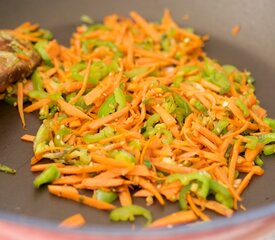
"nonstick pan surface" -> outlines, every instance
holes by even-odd
[[[76,26],[80,24],[80,15],[86,14],[92,17],[96,22],[100,22],[104,16],[113,13],[127,15],[131,10],[135,10],[147,19],[156,21],[160,19],[165,7],[169,8],[176,22],[182,26],[194,28],[197,34],[210,34],[210,39],[205,48],[210,57],[218,59],[221,63],[234,65],[241,69],[246,69],[250,71],[256,80],[256,94],[260,101],[262,106],[268,110],[269,116],[275,117],[275,67],[274,63],[275,49],[275,3],[271,0],[258,1],[254,0],[221,0],[217,1],[211,0],[145,0],[133,0],[129,1],[119,0],[114,1],[110,0],[64,0],[54,1],[24,0],[20,1],[12,0],[0,0],[0,29],[13,28],[26,21],[37,23],[53,32],[58,41],[67,45],[70,37]],[[20,224],[25,223],[37,226],[46,226],[50,228],[63,219],[75,213],[81,212],[87,220],[87,227],[83,231],[97,233],[101,236],[124,233],[132,236],[136,234],[130,230],[130,224],[111,223],[108,219],[108,213],[100,211],[52,196],[47,192],[46,188],[35,190],[32,183],[34,176],[30,171],[30,160],[32,156],[32,145],[19,140],[24,133],[35,134],[40,124],[36,114],[26,115],[27,128],[22,129],[18,113],[16,109],[0,101],[0,162],[16,169],[17,173],[13,176],[0,172],[0,222],[5,220]],[[232,225],[275,216],[275,157],[266,157],[264,166],[265,172],[264,176],[254,178],[251,184],[243,195],[243,205],[247,208],[248,212],[238,211],[232,219],[222,219],[214,216],[213,221],[202,226],[198,225],[177,227],[174,232],[183,233],[201,231],[208,229],[223,229]],[[154,218],[160,217],[177,210],[177,206],[171,204],[164,207],[156,205],[151,207]],[[236,37],[231,36],[231,28],[239,23],[242,29]],[[191,18],[185,22],[182,17],[187,14]],[[156,232],[156,237],[160,233]]]

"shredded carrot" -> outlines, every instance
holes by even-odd
[[[18,110],[21,120],[23,128],[26,126],[25,117],[24,118],[23,103],[23,83],[21,82],[20,81],[17,85],[18,89],[17,90],[17,96],[18,96],[17,100]]]
[[[28,134],[24,134],[21,138],[21,140],[28,142],[33,142],[35,137],[35,136]]]
[[[197,218],[197,217],[193,211],[189,210],[190,211],[181,211],[173,213],[169,215],[156,220],[151,224],[150,223],[149,228],[156,228],[172,226],[178,224],[182,224],[192,222],[198,219]]]
[[[59,227],[66,228],[78,228],[84,225],[85,225],[86,222],[84,218],[81,214],[77,214],[73,215],[63,220],[59,225]]]
[[[150,22],[133,10],[128,18],[114,14],[103,19],[102,25],[80,26],[72,35],[69,47],[65,47],[55,40],[46,41],[45,52],[49,59],[44,60],[36,70],[38,81],[34,76],[14,85],[11,92],[17,94],[17,107],[23,126],[25,126],[24,114],[38,111],[43,124],[35,136],[26,134],[20,139],[33,143],[35,153],[31,160],[31,172],[41,172],[54,163],[61,175],[50,184],[47,189],[54,195],[79,202],[98,209],[111,210],[116,206],[96,199],[96,191],[103,190],[117,194],[121,206],[133,205],[132,197],[144,197],[148,206],[156,200],[163,206],[168,202],[180,201],[180,193],[183,186],[181,181],[169,181],[175,177],[197,176],[209,178],[222,188],[230,200],[223,204],[209,195],[220,197],[210,186],[204,199],[198,194],[202,187],[199,179],[192,179],[191,192],[186,195],[188,211],[181,211],[167,216],[153,222],[149,227],[161,227],[192,222],[198,219],[208,221],[209,217],[205,213],[206,208],[229,218],[237,208],[243,199],[241,195],[255,175],[260,176],[265,172],[262,167],[256,166],[258,159],[266,145],[259,141],[253,146],[252,142],[273,131],[266,121],[267,111],[261,107],[249,80],[249,73],[229,66],[223,66],[209,58],[203,50],[204,43],[209,37],[195,35],[191,29],[182,28],[173,19],[168,9],[164,9],[162,21]],[[43,40],[44,35],[38,25],[27,22],[10,31],[16,38],[34,43]],[[29,61],[29,56],[21,52],[16,55],[21,61]],[[29,99],[29,104],[23,109],[23,97]],[[81,195],[80,190],[90,195]]]

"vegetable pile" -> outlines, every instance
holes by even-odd
[[[253,78],[248,71],[241,71],[230,65],[222,65],[207,56],[203,49],[205,38],[194,34],[192,29],[179,27],[172,19],[167,9],[160,22],[148,22],[136,12],[130,12],[130,18],[122,17],[115,14],[104,18],[103,24],[88,24],[79,26],[73,34],[70,47],[63,46],[56,41],[44,36],[37,25],[25,24],[12,31],[17,37],[31,40],[44,62],[32,74],[31,79],[27,79],[8,89],[6,96],[7,100],[15,95],[22,122],[24,123],[24,113],[38,111],[42,123],[35,137],[23,136],[25,140],[33,141],[34,156],[31,160],[31,172],[42,172],[33,182],[37,188],[44,184],[49,184],[48,189],[51,194],[104,210],[111,210],[110,219],[114,221],[133,221],[136,215],[143,215],[147,220],[147,226],[152,228],[191,222],[200,219],[208,222],[207,209],[230,218],[235,209],[243,208],[241,195],[254,175],[260,175],[264,173],[260,156],[262,152],[266,155],[274,154],[275,145],[275,120],[267,117],[266,110],[261,107],[254,93]],[[133,198],[142,197],[148,206],[157,203],[163,205],[168,201],[178,203],[180,211],[153,221],[149,210],[133,204]],[[23,100],[26,96],[30,103],[23,108]]]

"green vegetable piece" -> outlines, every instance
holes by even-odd
[[[261,167],[264,165],[264,162],[258,155],[255,160],[254,159],[255,164]]]
[[[45,169],[41,174],[37,176],[33,182],[33,183],[36,188],[40,188],[41,185],[48,183],[50,183],[56,179],[60,176],[60,172],[58,168],[54,165],[51,165]]]
[[[193,106],[199,111],[203,113],[207,112],[207,109],[199,100],[195,99],[191,99],[190,102],[191,105]]]
[[[188,192],[189,192],[191,188],[191,184],[187,185],[181,188],[181,190],[179,194],[179,204],[181,209],[183,210],[187,210],[188,207],[187,204],[186,196]]]
[[[149,170],[152,166],[152,164],[150,160],[146,159],[145,159],[143,163]]]
[[[117,105],[116,101],[115,100],[115,95],[113,94],[111,94],[104,102],[101,106],[98,112],[98,117],[101,118],[115,112]]]
[[[182,174],[178,173],[172,174],[167,177],[167,182],[170,183],[178,180],[179,182],[180,180],[181,184],[185,186],[189,184],[193,181],[199,182],[200,186],[196,193],[197,193],[198,196],[200,196],[205,199],[208,195],[209,191],[210,178],[209,174],[208,174],[204,172],[194,172],[196,173]]]
[[[214,193],[215,197],[216,200],[224,205],[229,208],[232,208],[233,206],[233,199],[229,191],[225,186],[218,182],[212,179],[210,179],[210,192]]]
[[[130,153],[124,150],[113,150],[109,152],[109,155],[113,158],[117,160],[120,160],[134,164],[136,163],[136,160],[134,156]]]
[[[42,33],[41,39],[42,38],[49,41],[49,40],[53,39],[53,33],[50,31],[46,29],[40,28],[39,31],[40,32]]]
[[[33,149],[35,154],[42,152],[44,149],[44,148],[48,146],[48,142],[50,141],[50,130],[47,121],[44,121],[39,128],[36,134],[34,141]]]
[[[80,18],[83,23],[89,24],[93,24],[94,22],[94,20],[89,16],[84,14],[80,16],[82,17]]]
[[[160,115],[158,113],[154,113],[156,114],[151,115],[146,122],[145,121],[144,127],[149,128],[147,127],[152,127],[157,123],[160,121]]]
[[[246,138],[250,141],[246,143],[245,148],[247,148],[253,150],[255,149],[258,142],[258,137],[256,136],[246,136]]]
[[[165,98],[165,102],[163,103],[163,107],[165,108],[167,112],[172,113],[175,111],[177,106],[174,100],[173,96],[169,96]]]
[[[0,171],[10,174],[15,174],[16,172],[16,170],[7,166],[3,164],[0,164]]]
[[[275,119],[269,118],[270,117],[265,117],[264,116],[263,121],[267,124],[273,129],[275,129]]]
[[[36,69],[31,76],[31,78],[33,86],[33,90],[29,92],[29,96],[32,98],[39,99],[43,98],[47,98],[49,95],[44,89],[42,77],[40,75],[37,69]]]
[[[129,141],[129,146],[130,146],[140,151],[142,150],[142,148],[141,144],[139,140],[134,140],[130,142]]]
[[[118,109],[116,110],[120,110],[126,107],[126,96],[123,91],[119,86],[118,89],[117,87],[114,91],[114,94],[115,100],[118,105]]]
[[[89,40],[88,39],[85,43],[84,41],[84,46],[86,43],[86,48],[90,48],[89,47],[91,44],[94,48],[103,46],[108,48],[113,52],[115,53],[115,57],[119,57],[118,58],[123,56],[123,54],[115,44],[109,41],[105,41],[100,39],[93,39]]]
[[[60,147],[65,145],[65,143],[63,141],[63,137],[71,133],[71,129],[67,128],[65,125],[61,125],[56,134],[54,137],[54,142],[55,146]]]
[[[176,103],[178,107],[182,109],[184,111],[183,113],[183,117],[184,119],[189,115],[193,112],[192,111],[189,105],[180,95],[176,94],[175,93],[174,98]]]
[[[275,144],[270,144],[272,145],[266,145],[263,150],[264,153],[267,157],[267,155],[271,155],[275,153]]]
[[[258,136],[259,142],[264,144],[268,144],[272,142],[275,142],[275,132],[273,132],[271,133],[263,134]]]
[[[220,92],[221,94],[225,94],[229,92],[231,86],[229,81],[225,73],[221,71],[219,71],[213,66],[209,60],[209,59],[206,58],[203,71],[203,75],[207,81],[208,81],[220,87]]]
[[[146,225],[149,225],[152,221],[152,216],[149,210],[137,205],[127,205],[129,206],[125,206],[112,210],[109,216],[110,220],[115,221],[133,221],[135,220],[135,216],[139,215],[144,217],[147,221]]]
[[[109,203],[111,203],[116,200],[118,196],[117,193],[115,193],[111,191],[106,191],[99,189],[95,191],[95,195],[96,199]]]
[[[249,114],[250,114],[248,109],[244,102],[240,99],[236,99],[235,102],[237,106],[241,109],[245,118],[249,116]]]
[[[148,68],[146,67],[139,67],[141,68],[136,68],[132,70],[124,72],[124,75],[129,78],[133,78],[137,76],[146,72],[147,70],[148,72]]]
[[[34,46],[34,48],[39,54],[47,66],[52,67],[53,65],[51,60],[46,50],[47,44],[48,46],[48,41],[41,41],[37,42]]]
[[[99,133],[93,134],[85,134],[83,137],[83,141],[88,144],[90,144],[101,141],[102,140],[105,138],[113,136],[115,133],[113,129],[109,127],[106,127],[102,129]]]
[[[213,128],[212,132],[219,136],[227,127],[229,124],[229,120],[227,119],[223,119],[219,120],[214,126],[214,130]]]
[[[238,71],[238,70],[235,66],[231,65],[223,65],[223,70],[227,73],[229,74],[233,72]]]
[[[106,25],[102,24],[93,24],[92,26],[91,24],[83,34],[85,36],[89,35],[91,32],[98,30],[109,30],[109,29]]]
[[[5,94],[4,101],[8,104],[14,106],[18,105],[17,104],[17,98],[13,96],[7,94],[6,96]]]
[[[167,34],[163,34],[161,37],[160,43],[161,47],[161,50],[165,52],[169,52],[169,51],[171,47],[171,38],[168,37]]]

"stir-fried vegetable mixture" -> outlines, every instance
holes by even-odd
[[[190,222],[200,219],[207,222],[210,218],[205,210],[209,209],[228,218],[241,206],[241,195],[254,175],[262,175],[264,171],[260,154],[270,155],[274,153],[275,145],[275,120],[267,117],[266,110],[261,107],[254,93],[253,78],[248,71],[241,71],[230,65],[221,65],[215,60],[209,58],[203,50],[204,38],[194,34],[192,29],[179,27],[172,19],[168,10],[164,10],[163,18],[158,22],[148,22],[136,12],[130,12],[130,19],[115,14],[105,17],[102,24],[92,23],[79,26],[72,35],[70,47],[66,47],[44,36],[37,25],[25,24],[12,31],[17,37],[31,40],[44,62],[33,73],[31,78],[17,84],[14,91],[9,90],[5,99],[10,99],[16,92],[19,112],[24,123],[24,113],[38,111],[42,123],[33,141],[34,156],[31,161],[33,172],[44,172],[34,180],[34,185],[39,188],[42,184],[49,183],[48,188],[49,192],[59,197],[65,198],[103,210],[111,210],[110,219],[114,221],[134,220],[135,215],[142,215],[147,219],[149,227],[159,227]],[[169,201],[179,205],[179,211],[163,218],[153,221],[150,211],[133,203],[136,197],[143,197],[147,205],[156,204],[164,205]],[[26,97],[31,103],[24,108],[22,99]],[[39,163],[43,159],[47,159],[50,163]],[[32,135],[23,139],[32,141]],[[83,189],[91,192],[82,194]]]

